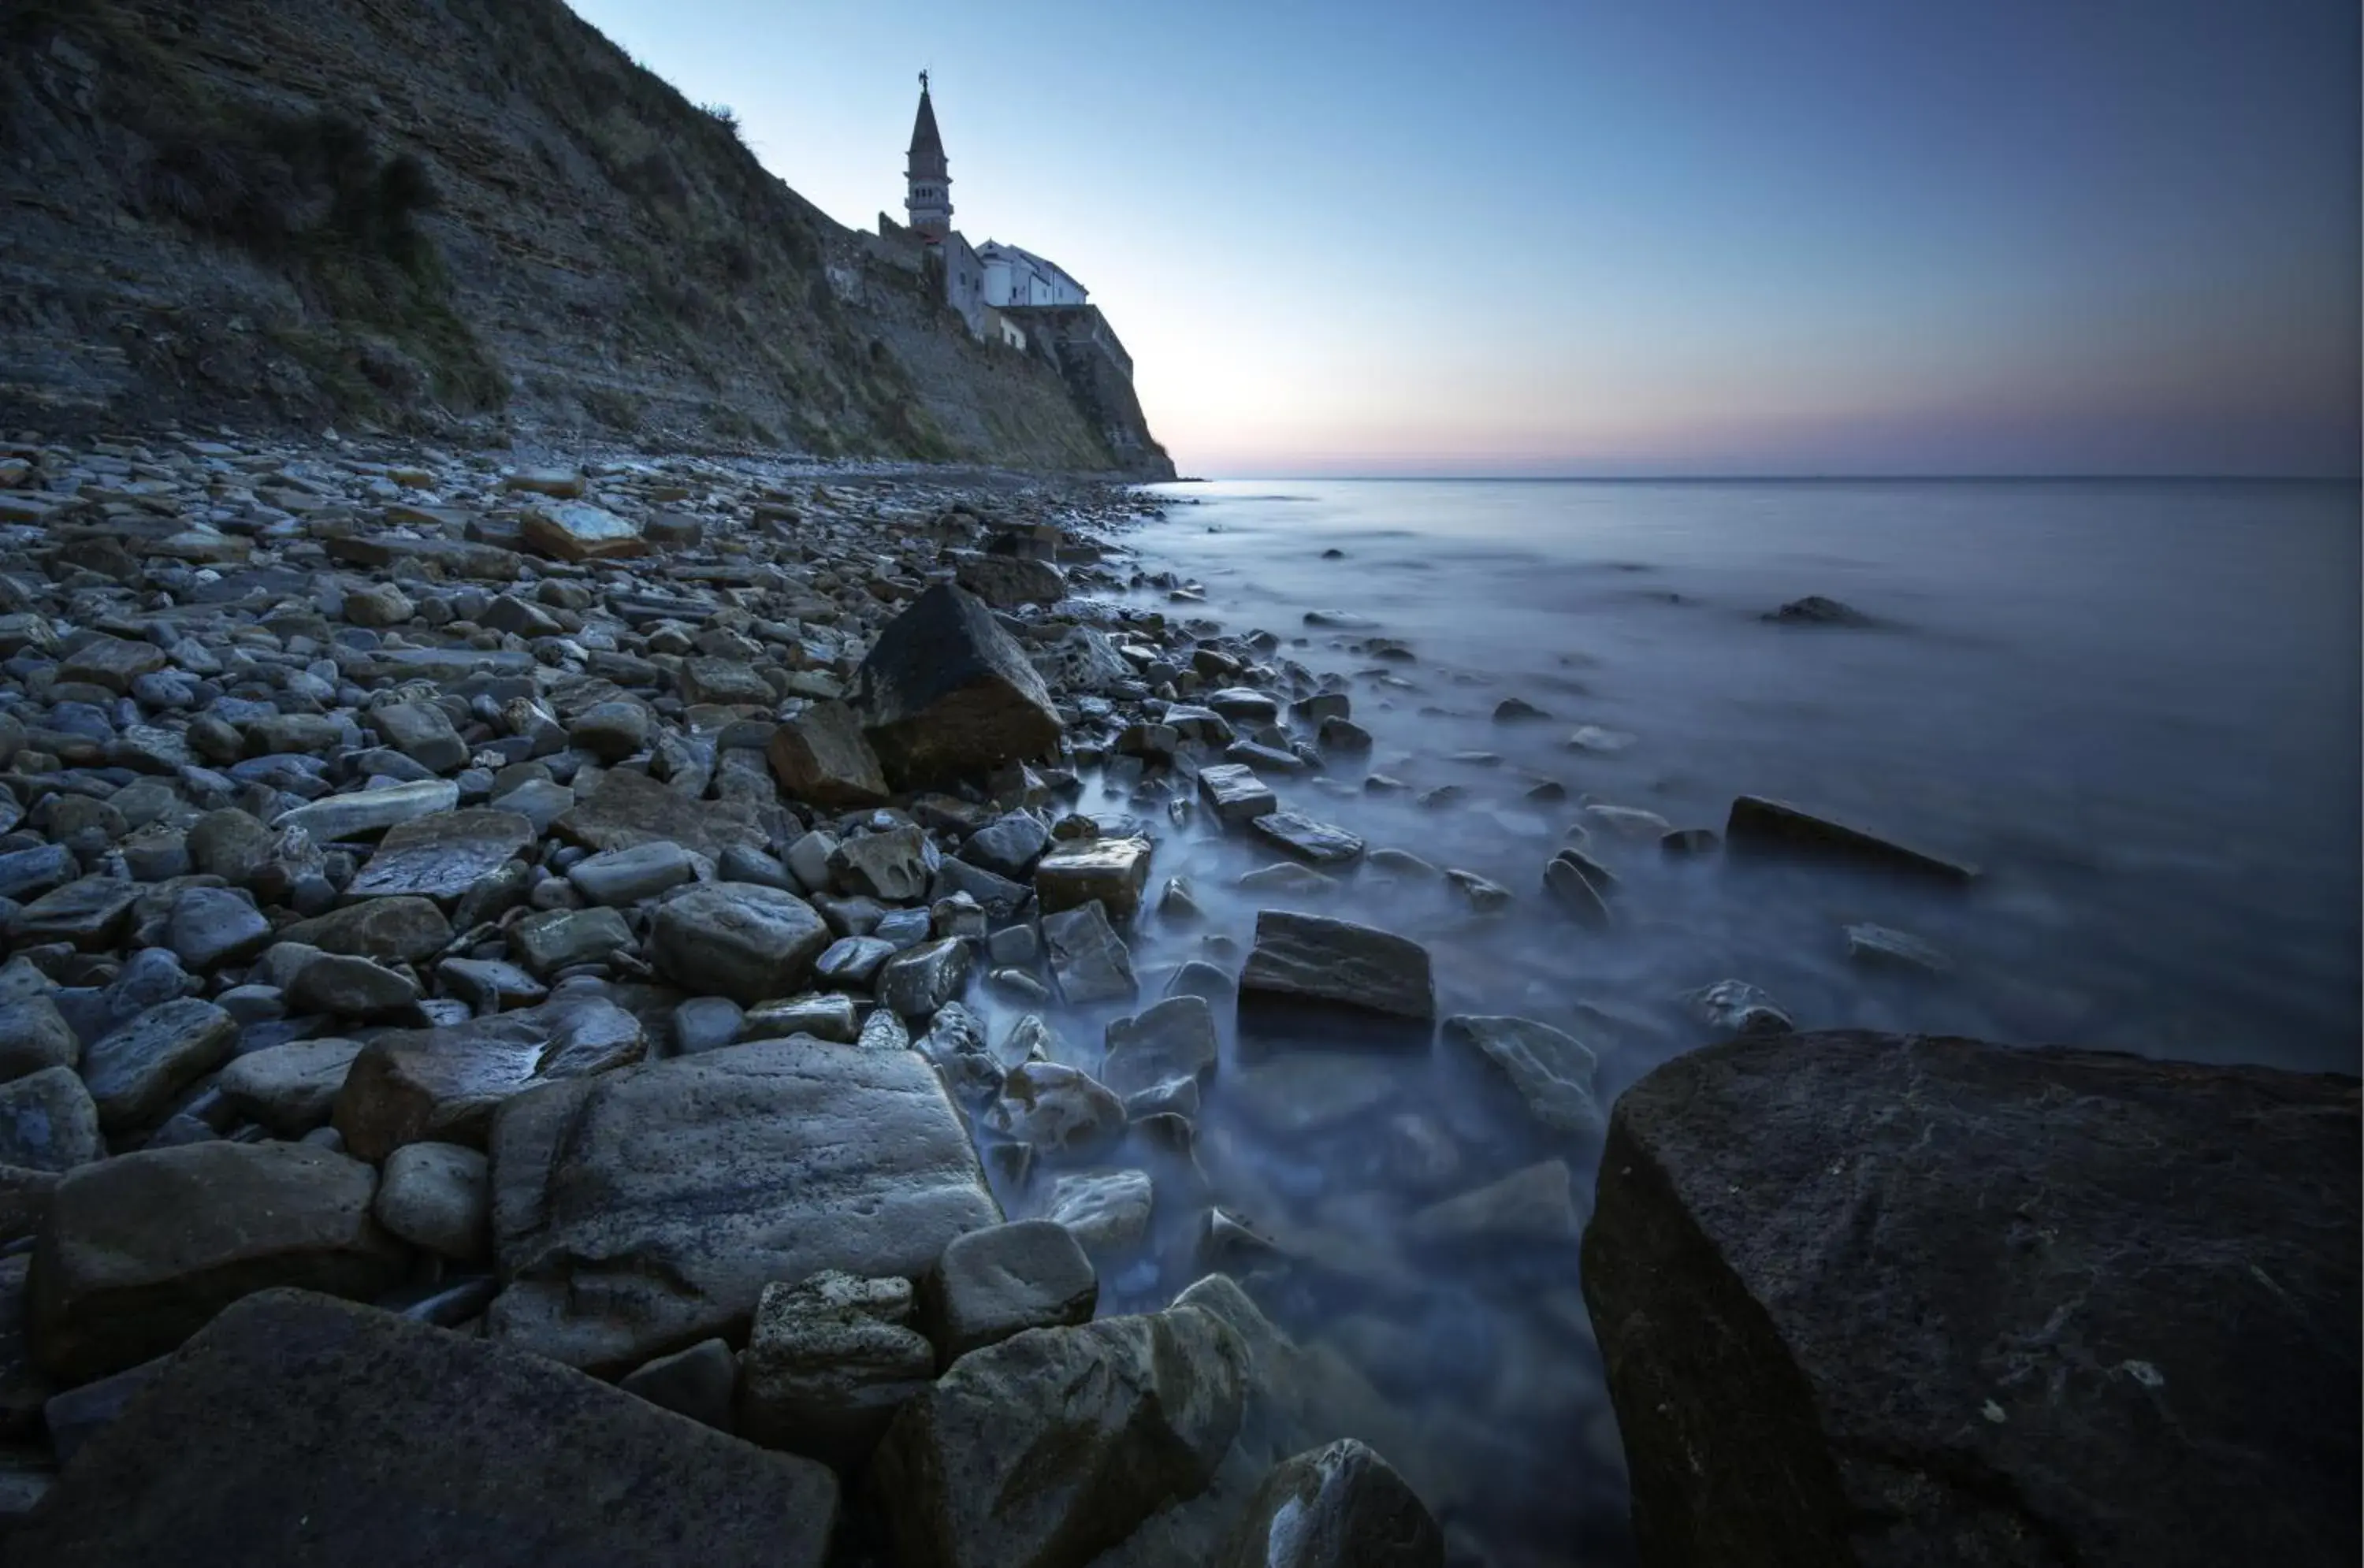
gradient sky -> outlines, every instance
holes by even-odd
[[[919,68],[931,67],[960,229],[1034,249],[1083,280],[1131,350],[1150,422],[1187,474],[2356,473],[2359,454],[2358,17],[2355,0],[1477,0],[1473,3],[1045,0],[1007,5],[836,0],[570,0],[580,14],[694,99],[731,105],[764,163],[842,223],[898,217]]]

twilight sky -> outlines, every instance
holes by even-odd
[[[1486,0],[1449,6],[1386,0],[1032,0],[1012,5],[872,0],[570,0],[576,11],[693,98],[733,106],[764,163],[844,224],[899,217],[918,69],[931,67],[960,229],[1043,252],[1083,280],[1131,350],[1150,423],[1186,474],[2357,473],[2359,444],[2358,11],[2353,0]]]

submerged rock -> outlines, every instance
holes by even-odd
[[[1777,852],[1838,860],[1955,884],[1966,884],[1977,879],[1977,870],[1783,804],[1744,795],[1734,800],[1724,831],[1728,855],[1734,857]]]
[[[1879,624],[1874,618],[1839,601],[1821,595],[1809,595],[1788,603],[1761,617],[1764,620],[1784,624],[1868,628]]]
[[[1238,982],[1243,1016],[1273,1004],[1309,1006],[1416,1026],[1422,1042],[1435,1014],[1430,960],[1425,949],[1409,940],[1349,921],[1269,908],[1258,913],[1254,946]]]
[[[1632,1470],[1638,1546],[1651,1562],[2344,1562],[2354,1560],[2358,1498],[2358,1131],[2357,1080],[2069,1051],[2004,1049],[1965,1040],[1837,1032],[1728,1042],[1675,1058],[1623,1094],[1612,1115],[1582,1273]]]
[[[1599,1136],[1603,1119],[1591,1088],[1598,1057],[1591,1048],[1571,1036],[1535,1021],[1516,1018],[1460,1015],[1444,1019],[1440,1037],[1490,1067],[1516,1093],[1533,1120],[1547,1133],[1587,1138]]]

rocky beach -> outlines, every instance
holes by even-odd
[[[1801,806],[1744,795],[1701,822],[1522,778],[1515,810],[1391,773],[1488,764],[1420,742],[1421,650],[1345,609],[1256,628],[1154,558],[1174,496],[1086,479],[741,457],[496,453],[182,435],[0,447],[0,1556],[9,1562],[675,1561],[924,1565],[1924,1562],[2212,1562],[2246,1539],[2229,1499],[2270,1496],[2276,1562],[2333,1562],[2354,1538],[2358,1136],[2354,1078],[1800,1027],[1745,974],[1628,1006],[1547,978],[1641,919],[1662,878],[1775,867],[1957,895],[1977,869]],[[1850,961],[1887,984],[1929,985],[1947,959],[1912,932],[1864,923]],[[1491,704],[1504,734],[1547,718],[1540,690]],[[1450,852],[1479,835],[1490,874]]]

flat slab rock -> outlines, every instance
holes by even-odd
[[[2351,1564],[2358,1549],[2358,1084],[2357,1079],[1849,1031],[1730,1041],[1674,1059],[1627,1090],[1613,1109],[1582,1273],[1633,1473],[1639,1555],[1649,1564]]]
[[[960,1119],[930,1065],[915,1052],[861,1051],[806,1039],[757,1041],[535,1089],[506,1105],[495,1122],[491,1146],[496,1257],[506,1287],[485,1317],[490,1338],[580,1367],[617,1372],[715,1334],[742,1333],[764,1285],[833,1269],[865,1277],[919,1277],[954,1237],[1001,1220]]]
[[[1376,929],[1324,917],[1267,909],[1258,913],[1254,945],[1239,980],[1243,1019],[1258,1009],[1316,1007],[1425,1027],[1434,1017],[1433,985],[1428,952],[1416,942]]]
[[[448,905],[453,903],[534,842],[536,836],[531,821],[512,812],[477,808],[415,818],[392,827],[348,890],[350,896],[419,896]]]
[[[43,1505],[7,1541],[7,1561],[132,1568],[159,1563],[371,1563],[376,1568],[520,1568],[553,1562],[597,1562],[607,1568],[820,1568],[840,1506],[837,1482],[826,1466],[745,1444],[564,1367],[474,1339],[298,1290],[272,1290],[243,1299],[187,1344],[121,1418],[88,1441]]]

